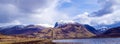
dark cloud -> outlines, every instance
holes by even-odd
[[[3,13],[4,14],[0,13],[1,14],[3,15],[0,15],[0,23],[7,23],[11,21],[11,18],[7,15]]]
[[[43,8],[47,5],[47,1],[45,0],[19,0],[18,2],[17,0],[16,7],[17,5],[20,9],[28,12],[39,8]]]
[[[9,15],[13,15],[10,13],[10,9],[13,9],[9,6],[4,4],[5,5],[0,5],[0,23],[7,23],[13,20],[9,17],[12,17]]]
[[[112,13],[113,11],[112,6],[115,4],[110,0],[105,0],[101,1],[97,1],[102,4],[103,8],[97,11],[93,12],[90,16],[101,16]]]
[[[30,12],[35,9],[42,8],[44,8],[47,4],[48,3],[47,0],[0,0],[0,4],[12,4],[19,8],[21,11],[26,12]]]
[[[0,4],[4,4],[15,3],[15,0],[0,0]]]
[[[48,0],[0,0],[0,24],[3,23],[7,23],[12,22],[16,20],[23,19],[21,18],[25,19],[23,18],[27,19],[30,15],[31,16],[32,11],[39,8],[44,9],[42,8],[46,7],[48,2],[46,1]]]

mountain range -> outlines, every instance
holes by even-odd
[[[19,25],[4,27],[0,27],[0,34],[3,35],[12,36],[16,37],[20,37],[35,38],[40,38],[55,39],[71,39],[84,38],[99,37],[120,37],[119,34],[120,36],[120,30],[119,32],[120,28],[120,27],[112,28],[106,30],[108,31],[101,31],[97,30],[93,27],[89,25],[85,24],[80,24],[76,22],[71,22],[73,23],[69,22],[65,23],[64,22],[60,23],[62,22],[56,22],[54,27],[53,28],[51,27],[46,27],[38,25],[29,25],[25,26],[23,25]]]

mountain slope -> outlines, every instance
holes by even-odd
[[[96,29],[89,25],[84,25],[85,28],[89,31],[97,35],[101,33],[100,32],[96,30]]]
[[[54,33],[53,36],[54,39],[61,39],[74,38],[88,38],[96,35],[86,29],[83,25],[76,23],[66,23],[68,24],[61,25],[54,29],[53,32]]]

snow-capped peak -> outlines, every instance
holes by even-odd
[[[102,27],[97,29],[100,31],[104,31],[102,32],[109,30],[107,29],[111,29],[108,27]]]

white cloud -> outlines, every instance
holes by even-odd
[[[97,25],[109,25],[117,23],[115,22],[120,22],[120,2],[115,1],[114,3],[118,3],[113,5],[112,4],[113,12],[111,13],[103,15],[105,16],[95,17],[90,17],[89,14],[91,13],[87,13],[86,15],[86,11],[84,14],[80,14],[74,18],[74,20],[84,24],[94,25],[92,26]]]
[[[30,0],[31,1],[27,0],[23,1],[25,0],[21,0],[17,2],[14,0],[12,1],[14,2],[10,1],[8,1],[0,0],[4,2],[5,3],[0,2],[0,6],[4,8],[2,8],[4,12],[4,10],[8,11],[7,15],[6,13],[5,15],[0,15],[0,16],[5,16],[6,15],[7,20],[4,18],[6,17],[1,18],[1,20],[5,20],[7,21],[4,21],[4,24],[7,25],[9,23],[14,25],[17,24],[45,24],[46,25],[47,24],[51,25],[52,23],[52,25],[56,22],[60,20],[67,19],[69,19],[69,15],[68,17],[65,13],[61,13],[57,11],[57,6],[62,3],[58,2],[61,0],[41,0],[43,2],[40,2],[40,0]],[[17,19],[17,22],[13,22],[14,21],[16,21]],[[11,21],[8,22],[9,19]],[[1,25],[2,27],[2,23],[0,23]],[[6,8],[3,7],[4,5],[5,7]],[[2,11],[1,9],[0,11]],[[14,24],[12,23],[16,23]],[[18,22],[19,20],[19,23]]]
[[[112,13],[104,15],[105,16],[95,17],[90,17],[89,14],[91,14],[86,12],[82,14],[78,14],[78,15],[74,17],[75,16],[68,15],[71,13],[61,12],[58,10],[57,11],[58,6],[64,2],[65,2],[71,3],[73,1],[71,0],[62,0],[63,2],[60,2],[61,0],[41,0],[41,4],[40,2],[39,4],[40,0],[32,0],[28,3],[25,3],[29,1],[30,0],[22,0],[18,3],[13,3],[16,1],[14,0],[10,1],[10,2],[2,0],[5,2],[3,4],[1,0],[0,5],[1,6],[0,9],[6,10],[5,11],[5,12],[8,11],[6,12],[10,14],[2,15],[0,15],[1,19],[0,17],[0,19],[6,20],[5,18],[9,18],[7,20],[11,20],[8,22],[6,21],[4,24],[6,25],[10,23],[11,24],[39,24],[41,25],[51,27],[49,26],[54,25],[54,23],[61,20],[66,21],[73,21],[73,20],[83,24],[96,25],[100,25],[102,24],[107,25],[114,24],[116,22],[120,22],[120,1],[118,0],[113,0],[115,4],[113,6],[112,4],[113,11]],[[79,12],[76,10],[72,8],[74,7],[71,7],[67,10],[70,11],[68,10],[73,11]],[[3,11],[0,13],[0,14],[3,13]],[[7,16],[5,17],[1,17],[2,16]],[[75,8],[77,8],[76,6]],[[33,1],[35,2],[32,2]]]
[[[47,24],[54,25],[54,23],[60,20],[65,20],[70,19],[68,15],[64,13],[59,12],[56,10],[58,5],[60,4],[59,1],[60,0],[54,0],[54,2],[50,4],[46,9],[45,7],[42,11],[41,9],[35,10],[37,13],[35,13],[30,17],[31,19],[29,20],[36,21],[34,23]]]

